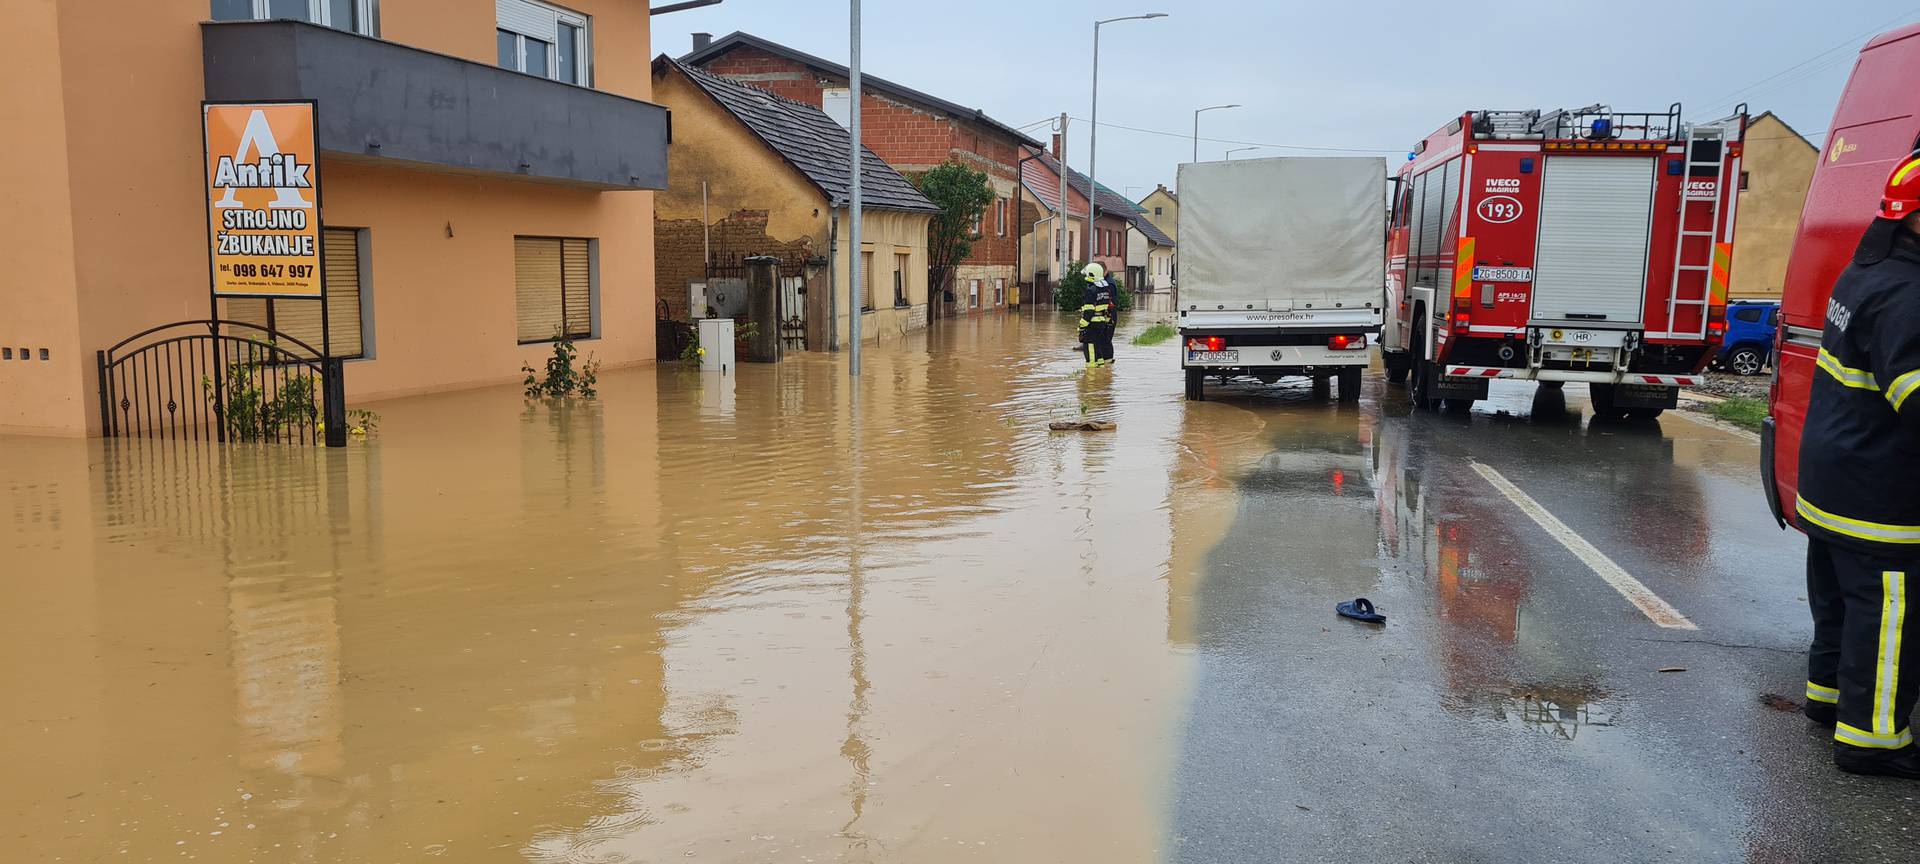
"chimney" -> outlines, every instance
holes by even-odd
[[[1052,144],[1051,153],[1057,160],[1060,156],[1061,148],[1061,134],[1055,132],[1052,136]]]
[[[712,34],[707,32],[697,32],[692,34],[692,41],[693,51],[698,52],[707,49],[712,44]]]

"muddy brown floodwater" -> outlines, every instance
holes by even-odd
[[[1183,608],[1210,537],[1175,538],[1174,493],[1188,531],[1218,531],[1235,493],[1219,472],[1223,454],[1262,450],[1252,415],[1222,410],[1211,424],[1184,424],[1172,348],[1123,350],[1118,372],[1080,378],[1062,321],[1004,316],[962,323],[869,352],[863,380],[849,384],[841,357],[743,367],[731,382],[670,366],[608,374],[596,403],[530,407],[512,387],[381,402],[378,436],[345,449],[0,438],[0,547],[7,601],[0,605],[0,837],[7,861],[678,861],[1146,861],[1165,853],[1166,784],[1188,669]],[[1118,433],[1048,433],[1049,419],[1115,419]]]

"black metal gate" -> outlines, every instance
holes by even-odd
[[[252,323],[216,319],[179,322],[150,328],[96,354],[103,436],[110,437],[152,437],[169,439],[346,445],[346,430],[341,363],[293,337]]]

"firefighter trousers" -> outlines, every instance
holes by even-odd
[[[1920,574],[1920,561],[1886,558],[1858,552],[1815,538],[1809,538],[1807,569],[1809,603],[1814,622],[1806,695],[1809,700],[1837,705],[1836,743],[1864,748],[1899,749],[1913,742],[1909,722],[1920,688],[1920,619],[1911,608],[1909,569]]]
[[[1083,353],[1088,366],[1112,364],[1114,358],[1113,345],[1114,326],[1109,323],[1093,323],[1087,325],[1082,334]]]

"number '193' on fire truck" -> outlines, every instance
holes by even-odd
[[[1684,123],[1678,102],[1662,113],[1620,113],[1599,105],[1574,110],[1472,111],[1459,116],[1418,144],[1396,178],[1388,233],[1388,310],[1381,339],[1389,380],[1409,383],[1415,405],[1428,409],[1486,399],[1490,379],[1535,379],[1555,388],[1568,381],[1587,382],[1596,415],[1650,417],[1675,404],[1679,387],[1696,384],[1722,336],[1731,257],[1745,106],[1721,121]]]

